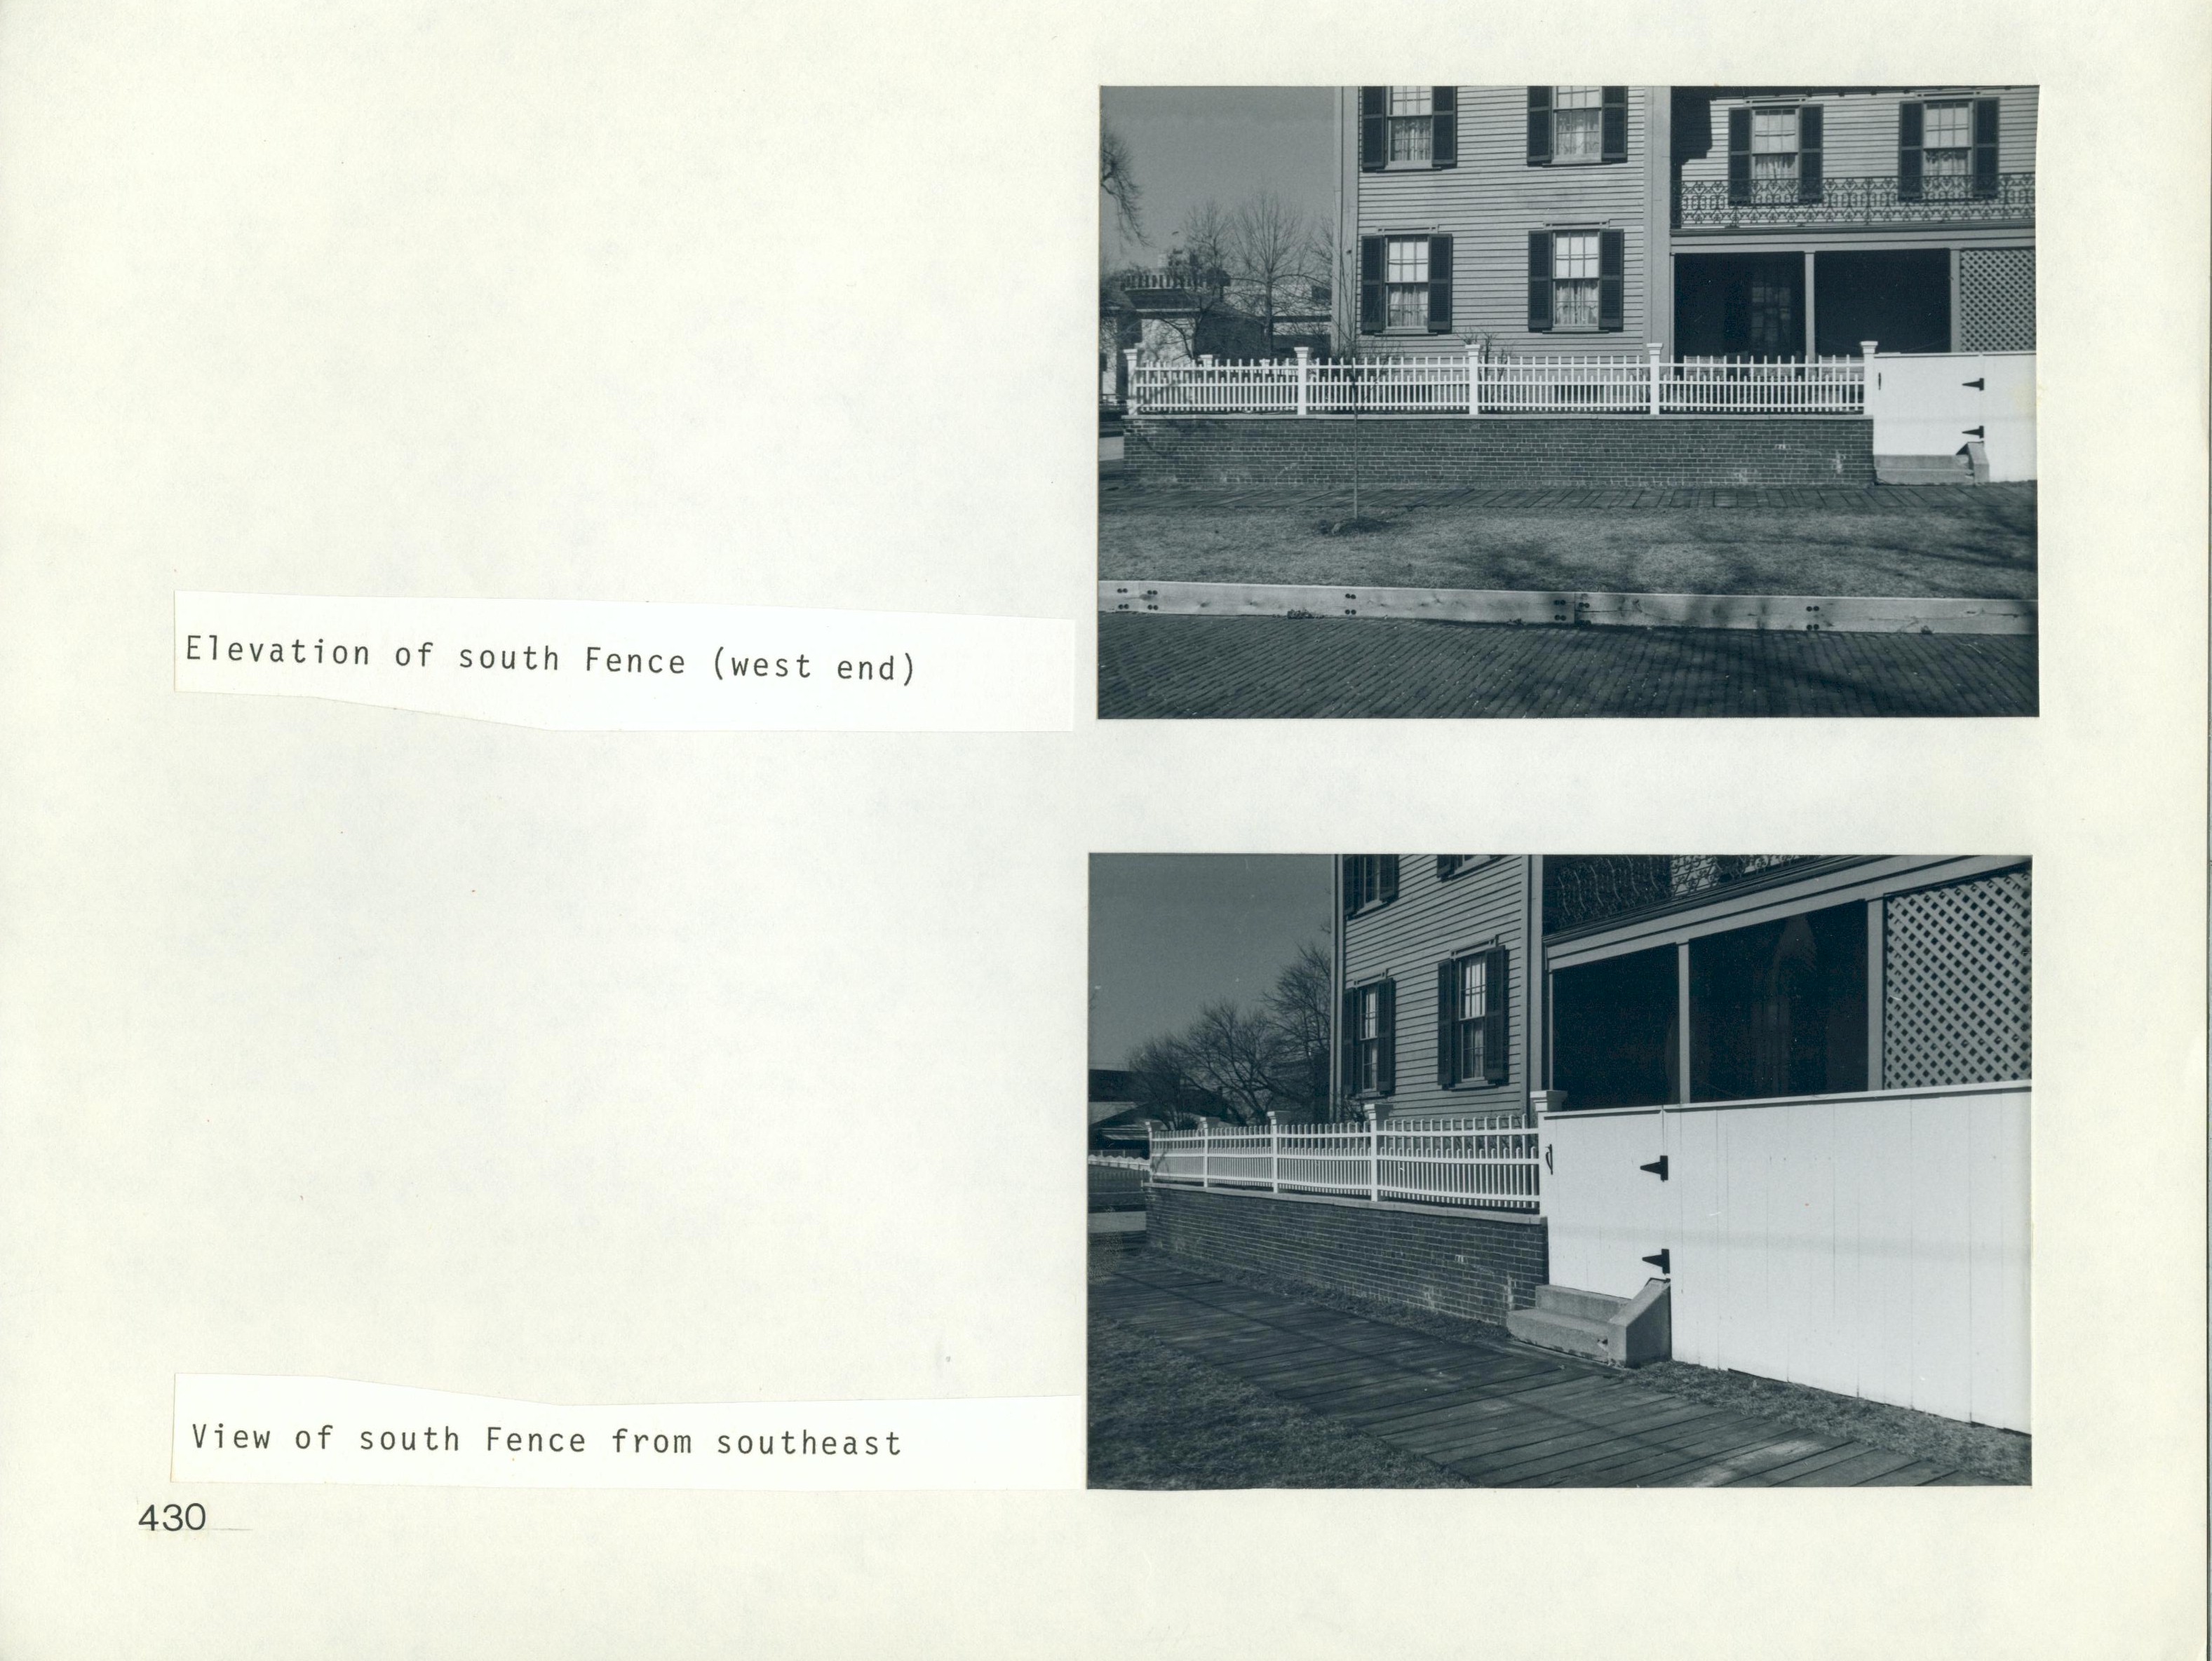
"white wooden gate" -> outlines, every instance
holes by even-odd
[[[1664,1246],[1670,1265],[1674,1354],[1679,1360],[1759,1374],[2022,1431],[2029,1429],[2029,1087],[2023,1082],[1747,1103],[1543,1115],[1539,1140],[1551,1162],[1545,1192],[1553,1282],[1625,1296],[1657,1270],[1640,1260]],[[1667,1179],[1638,1168],[1665,1155]]]
[[[1983,444],[1992,483],[2036,478],[2036,359],[2033,352],[1877,355],[1871,362],[1865,407],[1874,423],[1874,450],[1876,457],[1953,456],[1971,441]]]

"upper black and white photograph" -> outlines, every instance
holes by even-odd
[[[2033,716],[2038,712],[2035,174],[2038,90],[2034,86],[1558,86],[1109,87],[1101,93],[1098,520],[1100,718]]]

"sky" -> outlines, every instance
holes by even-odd
[[[1271,189],[1290,203],[1329,223],[1335,212],[1337,144],[1334,88],[1103,88],[1101,97],[1104,120],[1124,138],[1143,197],[1141,212],[1147,245],[1126,243],[1107,214],[1102,233],[1104,265],[1157,265],[1172,245],[1176,230],[1190,208],[1212,196],[1227,210],[1258,191]]]
[[[1222,999],[1255,1004],[1306,941],[1328,946],[1333,904],[1333,868],[1329,856],[1243,855],[1093,855],[1091,869],[1091,1066],[1120,1068],[1130,1050],[1148,1038],[1166,1035],[1188,1024],[1206,1003]]]

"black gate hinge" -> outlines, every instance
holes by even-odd
[[[1655,1174],[1663,1182],[1668,1180],[1668,1156],[1662,1155],[1656,1161],[1641,1165],[1638,1167],[1640,1171]]]

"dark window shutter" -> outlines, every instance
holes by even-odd
[[[1385,267],[1385,239],[1381,237],[1362,237],[1361,245],[1360,329],[1365,333],[1381,333],[1385,327],[1384,270]]]
[[[1429,238],[1429,283],[1428,332],[1446,334],[1452,330],[1452,238],[1445,234]]]
[[[1799,164],[1799,202],[1815,204],[1823,199],[1823,153],[1824,118],[1822,107],[1815,103],[1801,106],[1798,115]]]
[[[1528,165],[1549,165],[1553,156],[1552,88],[1532,86],[1528,88],[1527,160]]]
[[[1748,203],[1751,198],[1751,140],[1752,114],[1748,108],[1729,109],[1728,124],[1729,137],[1728,169],[1729,198],[1731,203]]]
[[[1457,118],[1455,87],[1432,87],[1432,150],[1431,167],[1437,168],[1456,167]]]
[[[1379,870],[1377,874],[1378,903],[1387,904],[1395,900],[1399,893],[1400,855],[1376,856]]]
[[[1600,330],[1620,331],[1624,330],[1625,233],[1617,228],[1600,232],[1599,324]]]
[[[1388,158],[1388,147],[1386,112],[1387,88],[1364,86],[1361,90],[1361,165],[1363,171],[1377,171],[1386,167]]]
[[[1548,231],[1534,231],[1528,233],[1528,328],[1534,332],[1551,331],[1553,322],[1553,254],[1552,233]]]
[[[1437,1084],[1448,1088],[1458,1083],[1458,963],[1448,958],[1437,965]]]
[[[1347,988],[1343,995],[1340,1031],[1340,1078],[1343,1093],[1347,1096],[1358,1094],[1359,1087],[1358,1068],[1359,994],[1356,989]]]
[[[1377,1093],[1383,1095],[1395,1094],[1395,981],[1385,979],[1378,986],[1378,1039]]]
[[[1972,196],[1981,199],[1995,198],[1998,192],[1998,100],[1985,97],[1973,101]]]
[[[1510,1078],[1510,1037],[1508,1027],[1508,991],[1509,952],[1501,947],[1488,953],[1486,971],[1486,1009],[1484,1017],[1484,1082],[1494,1085],[1507,1083]]]
[[[1602,87],[1601,91],[1601,160],[1606,162],[1619,162],[1626,161],[1627,90],[1626,87]]]
[[[1923,198],[1923,149],[1924,111],[1922,103],[1907,101],[1899,105],[1898,185],[1898,197],[1900,201],[1917,201]]]

